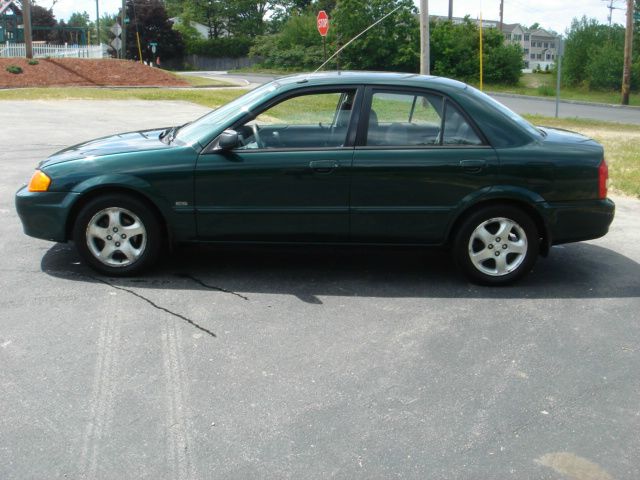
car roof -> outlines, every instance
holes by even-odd
[[[414,85],[424,87],[431,87],[439,88],[448,87],[462,90],[468,87],[466,84],[449,78],[411,73],[389,72],[361,71],[321,71],[323,72],[298,74],[279,78],[276,81],[282,86],[294,84],[322,85],[327,84],[349,84]]]

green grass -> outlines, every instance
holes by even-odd
[[[526,116],[528,120],[535,124],[562,128],[579,132],[595,139],[603,144],[609,167],[612,190],[640,198],[640,128],[636,125],[629,125],[582,119],[559,119],[537,116]],[[215,108],[243,94],[247,90],[235,89],[218,89],[214,90],[194,89],[113,89],[70,87],[68,88],[41,88],[0,90],[0,100],[57,100],[78,99],[101,100],[127,100],[131,99],[150,100],[176,100],[192,102],[211,108]]]
[[[177,77],[186,81],[193,87],[213,87],[236,86],[233,83],[221,80],[202,77],[190,75],[176,75]]]
[[[260,74],[281,76],[288,75],[292,75],[298,73],[308,72],[310,70],[292,69],[274,69],[255,67],[245,67],[231,70],[230,69],[229,73],[247,73]]]
[[[242,89],[226,89],[222,88],[214,90],[198,89],[174,89],[142,88],[136,89],[73,87],[63,87],[61,88],[32,88],[0,90],[0,100],[68,100],[72,99],[95,100],[127,100],[131,99],[150,100],[175,100],[193,102],[207,107],[215,108],[234,99],[247,91]]]

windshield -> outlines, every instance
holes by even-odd
[[[541,136],[541,132],[525,119],[501,103],[483,92],[471,86],[466,86],[472,95],[479,97],[483,100],[488,103],[503,114],[515,122],[529,133],[539,138]]]
[[[280,85],[276,82],[272,82],[259,87],[224,105],[216,109],[179,129],[175,135],[175,140],[185,144],[192,145],[199,143],[203,147],[216,136],[233,121],[249,111],[251,106],[258,100],[277,89]]]

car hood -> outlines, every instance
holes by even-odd
[[[59,163],[91,157],[97,157],[118,154],[170,148],[172,147],[161,140],[160,135],[167,129],[154,129],[148,130],[125,133],[101,138],[67,148],[52,155],[41,163],[39,167],[43,167]]]

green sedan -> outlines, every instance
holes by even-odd
[[[291,76],[268,83],[184,126],[119,134],[68,148],[41,162],[28,185],[16,192],[16,206],[27,235],[58,242],[73,241],[84,263],[109,276],[137,274],[155,263],[166,245],[195,243],[228,244],[312,244],[448,246],[459,269],[477,284],[501,285],[516,281],[532,269],[539,254],[546,255],[552,245],[596,238],[606,234],[614,216],[615,205],[607,197],[607,166],[601,144],[576,133],[532,125],[496,101],[470,86],[450,79],[410,74],[343,72]]]

